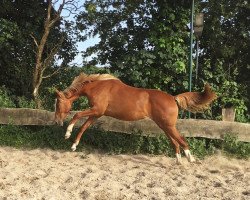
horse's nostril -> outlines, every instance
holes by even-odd
[[[63,126],[63,121],[56,119],[54,120],[54,124],[58,125]]]

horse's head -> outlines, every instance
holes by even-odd
[[[64,93],[57,90],[56,91],[56,95],[55,112],[55,121],[57,124],[62,126],[64,120],[70,112],[72,104],[72,103],[69,99],[65,97]]]

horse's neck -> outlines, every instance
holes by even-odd
[[[75,91],[66,89],[64,92],[66,98],[70,100],[71,103],[72,101],[72,103],[76,100],[81,96],[79,93],[79,91]]]

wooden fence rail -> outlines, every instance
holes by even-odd
[[[223,139],[225,134],[231,134],[237,137],[239,141],[250,142],[250,124],[244,123],[230,122],[222,121],[206,120],[184,119],[179,119],[177,123],[177,127],[181,134],[187,137],[200,137],[216,139]],[[43,110],[20,108],[0,108],[0,124],[27,125],[54,125],[54,113],[49,111]],[[149,119],[146,119],[133,122],[122,121],[109,117],[103,116],[97,120],[97,121],[94,125],[106,131],[110,131],[126,133],[132,133],[140,131],[144,135],[157,136],[155,135],[163,134],[163,132],[154,122]],[[78,127],[86,118],[76,124]],[[75,112],[73,112],[69,118],[72,117]]]

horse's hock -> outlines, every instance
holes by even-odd
[[[231,122],[223,121],[205,120],[185,119],[179,119],[177,123],[177,127],[181,134],[187,137],[201,137],[215,139],[223,139],[225,134],[230,134],[237,137],[239,141],[250,142],[250,124],[244,123]],[[0,108],[0,124],[27,125],[54,125],[54,113],[49,111],[43,110],[32,109],[22,108]],[[106,131],[110,131],[126,133],[134,133],[139,132],[143,135],[150,135],[154,136],[164,133],[154,122],[149,119],[147,119],[131,122],[118,120],[110,117],[103,116],[96,121],[95,125],[93,125]],[[77,126],[81,125],[86,118],[77,123]],[[71,118],[74,113],[67,117]]]

